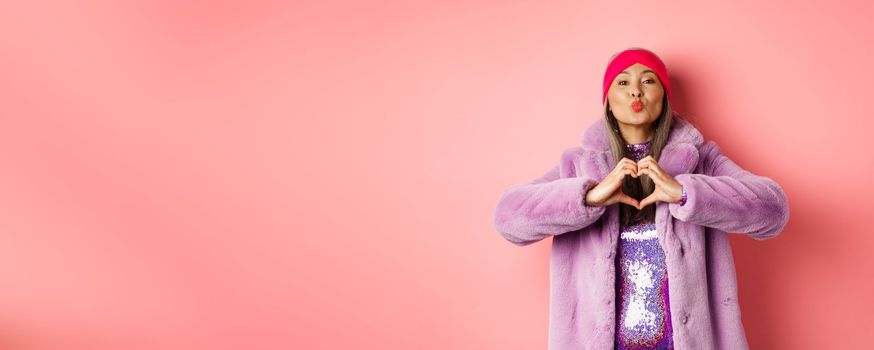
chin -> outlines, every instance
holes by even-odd
[[[640,124],[645,123],[654,119],[644,112],[631,112],[630,116],[625,117],[623,122],[627,124]]]

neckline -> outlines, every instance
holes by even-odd
[[[652,139],[649,139],[649,140],[638,143],[631,144],[627,144],[625,145],[630,147],[633,146],[640,146],[650,144],[652,141]]]
[[[649,154],[652,147],[650,142],[653,140],[650,140],[639,143],[633,144],[627,144],[625,150],[627,155],[633,160],[637,161],[645,157]]]

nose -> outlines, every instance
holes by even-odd
[[[642,90],[641,90],[639,85],[637,84],[631,84],[629,91],[632,97],[635,98],[640,98],[642,95]]]

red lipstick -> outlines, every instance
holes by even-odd
[[[637,112],[641,111],[643,109],[643,105],[641,101],[637,100],[631,103],[631,106],[634,111]]]

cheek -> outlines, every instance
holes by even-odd
[[[661,101],[663,97],[664,93],[664,89],[663,88],[659,86],[660,87],[654,87],[651,92],[651,96],[654,101]]]
[[[663,104],[663,94],[657,92],[651,95],[650,96],[650,101],[649,106],[653,108],[654,109],[660,109],[662,104]]]
[[[616,106],[619,102],[619,93],[616,89],[610,88],[612,89],[608,90],[607,97],[607,101],[610,103],[611,107]]]
[[[619,85],[617,85],[615,81],[610,85],[608,89],[608,93],[607,91],[608,96],[618,96],[622,94],[623,92],[623,87]]]
[[[608,100],[615,101],[614,105],[620,103],[624,100],[624,93],[621,89],[617,88],[615,89],[611,88],[608,92]]]

